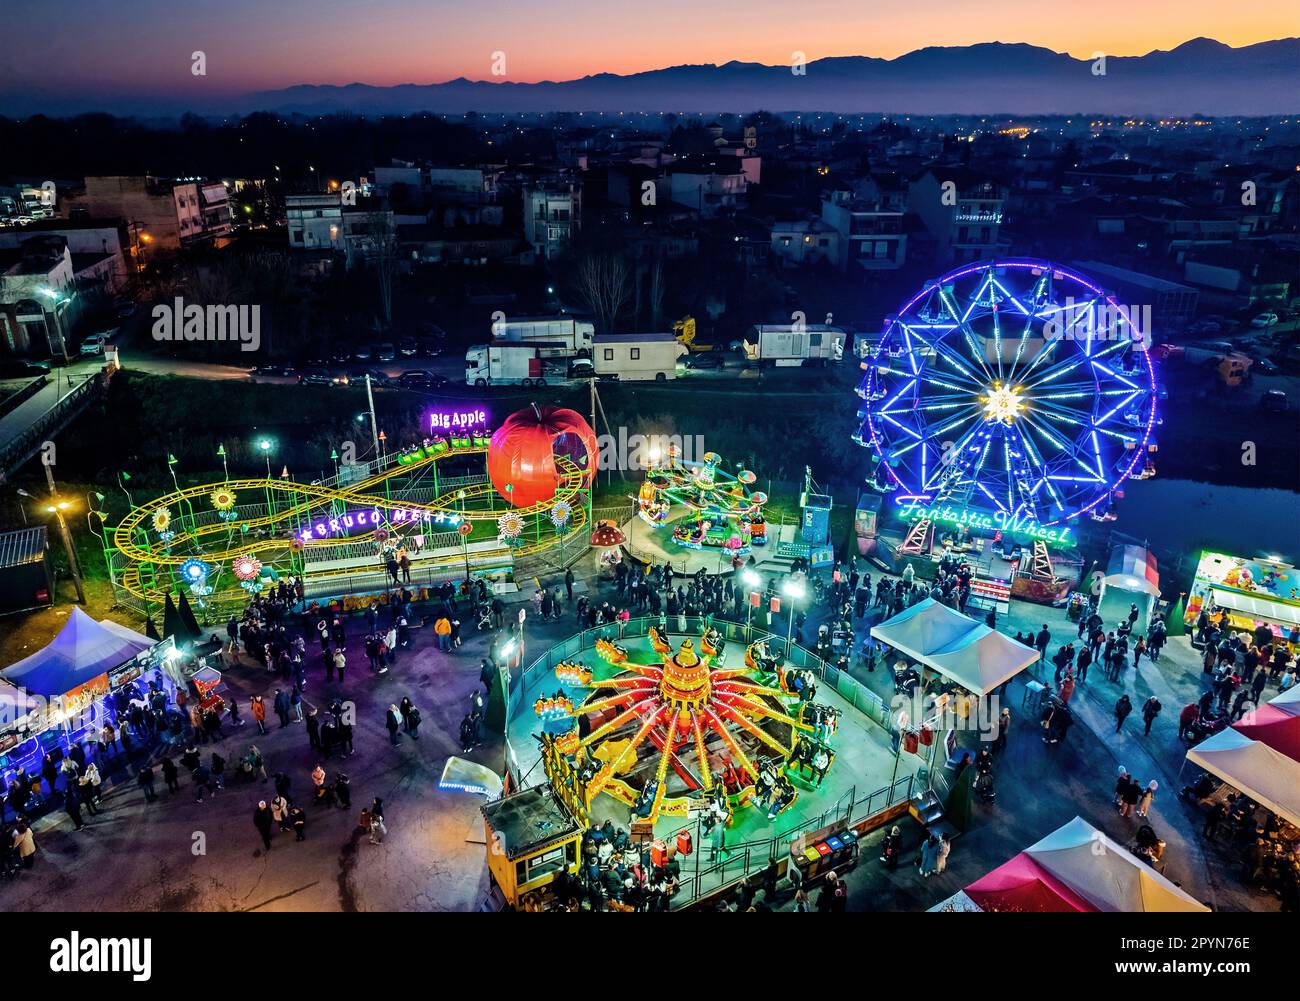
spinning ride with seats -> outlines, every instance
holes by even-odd
[[[659,528],[668,524],[674,504],[687,507],[687,514],[672,527],[673,540],[681,547],[690,549],[721,548],[737,554],[750,553],[751,547],[766,545],[767,537],[763,508],[769,498],[761,491],[750,492],[757,476],[751,471],[742,469],[732,475],[724,469],[721,456],[713,452],[705,453],[700,462],[683,460],[677,446],[673,444],[666,449],[662,459],[650,467],[638,496],[638,516],[651,527]]]
[[[648,636],[659,663],[635,661],[621,645],[598,639],[595,652],[620,673],[601,680],[567,662],[556,667],[557,677],[566,685],[587,690],[587,696],[571,708],[572,726],[559,725],[567,703],[557,697],[540,700],[536,708],[544,726],[548,763],[557,760],[556,749],[564,758],[564,768],[547,767],[551,782],[566,785],[565,794],[589,810],[594,797],[603,792],[631,808],[634,815],[653,821],[662,816],[685,817],[722,793],[735,808],[751,801],[765,771],[783,772],[801,739],[812,735],[816,727],[799,719],[800,707],[786,705],[798,697],[769,682],[761,667],[780,668],[779,659],[750,652],[740,668],[718,668],[723,643],[715,630],[705,630],[698,644],[687,637],[676,646],[656,628]]]

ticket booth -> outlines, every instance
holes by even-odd
[[[508,907],[518,910],[531,895],[541,909],[546,909],[552,899],[551,884],[563,873],[576,874],[578,867],[583,829],[572,813],[547,783],[529,788],[484,805],[481,809],[484,816],[490,881]]]

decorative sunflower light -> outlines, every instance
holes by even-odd
[[[247,583],[256,580],[259,576],[262,569],[262,563],[254,556],[246,554],[235,558],[232,563],[232,569],[236,577],[243,582]]]
[[[171,519],[171,513],[168,507],[163,506],[156,509],[152,516],[152,523],[155,530],[161,534],[169,531]]]
[[[236,502],[236,493],[227,487],[219,487],[210,494],[210,501],[223,520],[229,520],[235,517],[234,509]]]
[[[571,519],[573,511],[572,506],[567,502],[563,501],[559,501],[552,508],[549,516],[552,523],[557,529],[561,529],[568,524]]]
[[[511,511],[500,516],[498,520],[498,529],[499,537],[503,544],[510,546],[517,545],[525,527],[523,518],[515,512]]]

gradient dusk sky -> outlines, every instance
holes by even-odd
[[[1236,46],[1297,34],[1296,0],[1254,0],[1242,4],[1213,0],[931,0],[748,0],[742,3],[707,0],[303,0],[6,0],[6,22],[22,29],[0,48],[0,90],[25,88],[52,94],[231,94],[303,83],[434,83],[454,78],[491,79],[492,53],[505,52],[509,81],[566,80],[597,72],[626,73],[684,63],[743,61],[786,64],[797,49],[812,59],[837,55],[895,56],[929,45],[960,45],[984,41],[1027,42],[1085,58],[1097,51],[1132,56],[1205,36]],[[196,49],[207,53],[207,77],[190,75],[190,54]]]

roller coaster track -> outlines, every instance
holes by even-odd
[[[453,514],[468,522],[496,522],[504,510],[475,509],[471,504],[496,493],[491,483],[483,482],[447,491],[427,503],[417,503],[370,492],[395,476],[404,476],[444,459],[487,454],[486,446],[463,446],[389,469],[343,488],[264,478],[223,481],[180,489],[133,510],[113,529],[113,547],[129,561],[117,580],[123,589],[147,602],[162,603],[175,588],[171,574],[159,569],[177,567],[195,556],[211,563],[227,563],[243,555],[254,555],[266,564],[295,550],[337,545],[338,537],[298,542],[290,531],[276,536],[247,539],[247,532],[310,520],[312,510],[332,509],[336,503],[356,509],[401,510],[422,517],[403,524],[421,524],[423,514]],[[513,510],[523,518],[541,518],[560,501],[571,505],[570,525],[563,537],[553,532],[517,546],[477,552],[474,556],[505,559],[529,555],[557,544],[581,531],[588,521],[585,504],[575,502],[586,485],[586,472],[566,457],[554,457],[560,478],[556,494],[548,500]],[[185,527],[184,508],[220,489],[241,492],[264,492],[269,503],[267,516],[240,520],[238,531],[226,520]],[[156,510],[167,508],[178,531],[167,544],[147,542]],[[248,594],[234,585],[208,596],[209,605],[245,600]],[[346,566],[309,571],[312,580],[357,575],[358,567]],[[463,556],[453,553],[420,562],[425,567],[459,564]],[[374,530],[346,536],[348,544],[374,539]],[[146,582],[143,570],[147,565],[158,583]],[[284,497],[284,508],[276,509],[273,498]],[[234,532],[239,531],[240,541],[232,545]]]

